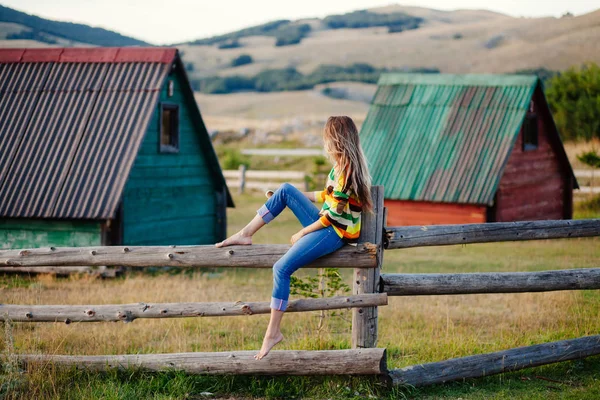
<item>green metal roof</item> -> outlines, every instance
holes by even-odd
[[[392,199],[479,204],[491,204],[505,164],[514,145],[531,98],[538,83],[537,76],[507,75],[393,74],[382,74],[368,114],[361,130],[361,142],[369,162],[374,184],[385,186],[385,198]]]

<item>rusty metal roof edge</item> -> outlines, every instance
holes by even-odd
[[[116,63],[139,62],[143,63],[152,62],[170,64],[174,59],[178,52],[176,47],[144,47],[134,46],[132,47],[78,47],[74,48],[62,47],[36,48],[16,48],[0,49],[0,63],[36,63],[45,62],[68,63]]]
[[[413,73],[382,73],[378,81],[378,86],[399,85],[405,84],[424,85],[469,86],[524,86],[535,87],[539,79],[536,75],[498,74],[453,74]]]

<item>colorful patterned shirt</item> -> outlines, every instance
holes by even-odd
[[[314,191],[315,201],[324,203],[319,213],[321,216],[319,220],[324,227],[332,225],[337,234],[347,243],[356,246],[360,234],[362,205],[352,187],[351,182],[347,182],[345,175],[342,173],[336,175],[335,167],[329,172],[326,185],[324,191]]]

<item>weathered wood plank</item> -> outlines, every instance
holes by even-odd
[[[547,364],[583,358],[600,354],[600,335],[586,337],[517,348],[491,353],[451,359],[443,361],[411,366],[389,371],[394,385],[403,385],[422,386],[459,380],[469,378],[482,377]]]
[[[239,302],[191,303],[146,303],[99,305],[20,305],[0,304],[0,319],[22,322],[84,322],[117,321],[130,322],[139,318],[169,318],[248,315],[270,313],[269,302]],[[287,312],[301,312],[319,310],[326,310],[383,305],[387,305],[387,294],[383,293],[312,299],[302,299],[290,301]]]
[[[279,171],[257,170],[246,170],[245,177],[253,179],[275,179],[286,180],[291,179],[304,180],[306,173],[302,171]],[[239,170],[223,170],[223,174],[225,178],[231,178],[236,179],[240,176]]]
[[[600,289],[600,268],[590,268],[586,269],[556,270],[532,272],[473,273],[439,274],[435,273],[427,274],[382,274],[383,291],[391,296],[438,295],[490,293],[506,293],[539,292],[565,290],[577,290]]]
[[[254,360],[257,351],[155,354],[78,356],[58,355],[17,355],[20,362],[24,364],[37,363],[50,363],[56,366],[70,367],[75,366],[95,371],[102,371],[115,368],[138,368],[155,371],[171,369],[197,374],[286,375],[382,375],[387,373],[385,349],[374,348],[370,349],[342,350],[309,351],[274,350],[264,360]]]
[[[372,214],[368,213],[363,213],[360,241],[367,241],[376,244],[376,268],[367,269],[365,268],[355,268],[353,279],[353,294],[357,295],[368,293],[376,293],[380,291],[378,286],[380,281],[379,276],[383,260],[383,244],[384,210],[383,204],[384,200],[384,191],[383,186],[372,186],[371,191],[374,209]],[[378,334],[378,312],[377,307],[361,307],[353,309],[352,316],[352,348],[370,348],[377,346]]]
[[[276,190],[282,184],[281,182],[265,181],[250,181],[246,180],[244,183],[244,189],[265,190],[269,189],[272,190]],[[292,185],[301,191],[307,191],[306,184],[304,181],[300,181],[301,183],[297,182],[289,181],[287,183]],[[228,188],[239,188],[241,185],[241,181],[237,180],[227,179],[226,181]]]
[[[103,266],[97,267],[42,267],[0,267],[0,273],[32,274],[47,274],[60,275],[81,274],[98,275],[102,277],[109,278],[117,277],[117,269],[113,268],[108,268]]]
[[[411,226],[386,227],[389,241],[388,249],[473,243],[530,240],[600,236],[600,219],[588,219],[586,220],[554,220],[473,224],[451,225]]]
[[[232,267],[271,268],[276,261],[288,251],[290,245],[269,245],[231,246],[223,248],[217,248],[211,245],[202,246],[141,246],[137,247],[115,246],[84,247],[76,248],[42,248],[22,250],[0,250],[0,266],[116,266],[137,267],[160,266],[187,267]],[[357,246],[345,246],[332,254],[322,257],[306,267],[352,267],[374,268],[377,264],[376,253],[378,248],[370,243],[363,243]]]

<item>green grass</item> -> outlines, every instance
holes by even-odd
[[[0,346],[4,355],[0,380],[0,399],[192,399],[215,398],[299,398],[343,399],[364,398],[400,399],[595,399],[600,398],[600,356],[483,378],[417,389],[408,387],[390,388],[374,377],[281,377],[197,376],[176,372],[153,373],[133,370],[96,373],[74,370],[56,370],[52,365],[32,366],[25,373],[5,359],[13,353],[96,354],[241,350],[258,348],[268,319],[267,315],[254,317],[156,320],[140,320],[130,324],[39,324],[14,323],[5,331],[6,342]],[[380,308],[379,345],[388,349],[388,367],[393,368],[565,339],[597,334],[600,330],[600,291],[566,291],[562,292],[450,296],[391,297],[388,306]],[[0,286],[3,302],[15,304],[69,304],[122,303],[140,301],[206,301],[261,300],[268,298],[271,287],[271,270],[207,269],[200,271],[156,271],[152,274],[136,272],[114,280],[95,280],[83,277],[60,279],[45,277],[0,277]],[[600,238],[582,238],[405,249],[385,252],[383,272],[432,272],[521,271],[597,267],[600,259]],[[344,311],[341,318],[330,318],[323,333],[316,331],[315,313],[297,313],[286,316],[283,329],[286,336],[282,349],[333,349],[350,347],[350,314]],[[287,243],[300,226],[288,210],[255,236],[255,243]],[[229,233],[240,229],[263,202],[263,197],[249,194],[235,197],[237,208],[228,210]],[[600,216],[596,202],[577,204],[575,216]],[[351,282],[351,270],[342,270],[345,282]],[[314,270],[300,270],[299,275],[314,274]]]

